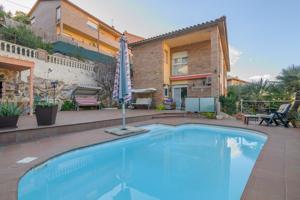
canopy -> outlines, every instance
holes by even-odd
[[[98,95],[101,89],[101,87],[88,86],[84,85],[79,85],[73,92],[73,94],[74,96],[79,95]]]
[[[143,89],[132,89],[132,93],[140,94],[144,94],[153,93],[157,91],[155,88],[147,88]]]

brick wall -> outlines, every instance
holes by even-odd
[[[171,55],[174,53],[183,51],[187,51],[188,55],[188,73],[189,75],[196,74],[209,73],[213,73],[213,70],[211,66],[211,45],[210,41],[203,41],[205,42],[200,42],[183,46],[177,47],[171,49]],[[199,83],[203,80],[192,80],[188,81],[188,97],[211,97],[212,93],[211,92],[211,86],[205,86],[199,87],[203,83]]]
[[[210,73],[212,72],[211,65],[211,58],[210,54],[211,52],[210,41],[204,41],[206,42],[201,42],[173,48],[171,48],[171,60],[172,58],[172,54],[177,53],[175,52],[187,51],[188,53],[188,74],[193,74]]]
[[[133,88],[137,89],[146,88],[154,88],[158,90],[154,94],[154,104],[162,103],[163,97],[163,48],[162,41],[154,41],[156,42],[146,43],[146,44],[133,47],[132,50],[133,58],[132,56],[133,72]]]

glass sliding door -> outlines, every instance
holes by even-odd
[[[184,108],[185,106],[185,101],[184,103],[186,96],[187,98],[187,86],[174,86],[173,89],[172,95],[173,99],[176,104],[176,109],[180,110]]]

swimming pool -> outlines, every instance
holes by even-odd
[[[18,199],[23,200],[63,200],[95,200],[197,200],[201,199],[208,200],[238,200],[241,196],[255,162],[267,138],[266,136],[259,133],[247,130],[204,125],[183,125],[175,127],[174,126],[158,125],[143,126],[150,130],[148,133],[72,151],[56,157],[31,170],[20,179],[18,187]]]

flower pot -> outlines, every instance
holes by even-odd
[[[17,126],[17,124],[19,116],[0,116],[0,128],[16,128]]]
[[[295,121],[295,124],[297,128],[300,128],[300,121]]]
[[[46,106],[41,106],[37,105],[35,111],[37,122],[38,126],[48,125],[52,125],[55,124],[57,114],[58,106],[59,105],[50,106],[44,107]]]

